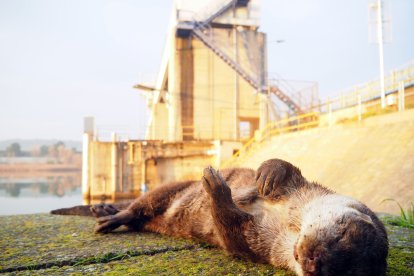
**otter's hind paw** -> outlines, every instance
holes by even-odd
[[[114,230],[120,226],[129,224],[133,219],[134,215],[131,211],[127,210],[123,210],[114,215],[105,216],[97,218],[97,224],[95,228],[95,232],[98,233],[108,233]]]
[[[215,170],[210,166],[204,169],[204,174],[202,178],[202,183],[205,190],[211,197],[212,199],[217,201],[224,202],[232,201],[231,194],[231,190],[219,172]]]
[[[120,211],[112,205],[110,204],[98,204],[93,206],[92,207],[91,205],[90,210],[92,213],[96,218],[108,216],[117,214]]]
[[[111,215],[107,216],[99,217],[97,220],[97,224],[95,227],[95,233],[101,233],[105,234],[108,233],[117,228],[121,225],[118,221],[114,215]]]

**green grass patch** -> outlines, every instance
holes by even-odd
[[[411,228],[414,228],[414,205],[412,202],[408,207],[404,209],[401,205],[400,203],[393,199],[386,199],[381,202],[391,201],[395,202],[398,206],[400,210],[400,216],[392,217],[391,217],[387,219],[388,223],[399,226]]]

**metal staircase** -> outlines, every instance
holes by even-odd
[[[251,85],[256,89],[261,91],[264,90],[260,86],[258,81],[247,73],[241,66],[225,53],[220,49],[214,45],[210,38],[209,38],[204,34],[202,29],[198,28],[193,29],[193,34],[197,37],[209,48],[218,56],[225,62],[234,70],[244,79]]]
[[[237,0],[231,0],[227,2],[229,3],[224,4],[221,8],[212,14],[206,19],[202,23],[206,25],[209,24],[216,18],[223,14],[228,10],[234,6],[237,2]]]
[[[210,27],[210,23],[216,18],[224,13],[231,8],[238,4],[239,0],[232,0],[227,2],[216,11],[209,16],[203,21],[194,20],[193,24],[192,33],[195,36],[201,41],[244,79],[253,87],[257,90],[261,92],[267,92],[272,93],[288,106],[288,107],[293,113],[298,114],[303,113],[299,105],[294,102],[287,94],[281,91],[279,87],[275,86],[276,85],[263,86],[260,80],[257,79],[243,69],[242,66],[218,47],[215,44],[205,33]]]
[[[296,114],[303,113],[299,105],[294,102],[289,96],[280,90],[277,86],[271,85],[269,87],[261,86],[260,82],[253,77],[249,74],[235,61],[223,51],[217,47],[209,37],[204,34],[205,25],[196,23],[196,26],[193,30],[193,34],[225,62],[234,70],[244,79],[257,90],[261,92],[265,92],[268,91],[272,93],[288,106],[289,109]]]
[[[292,110],[295,114],[299,114],[303,113],[300,106],[293,101],[289,96],[280,90],[277,86],[273,85],[269,85],[269,92],[274,94],[277,97],[284,103],[287,105],[290,110]]]

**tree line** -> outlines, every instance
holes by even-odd
[[[66,155],[71,153],[74,154],[78,154],[75,148],[67,149],[63,141],[59,141],[52,145],[43,145],[35,147],[28,151],[23,150],[20,144],[16,142],[9,145],[4,151],[0,151],[0,156],[5,157],[58,157],[63,154]]]

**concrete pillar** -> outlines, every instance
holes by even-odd
[[[93,159],[92,144],[95,139],[96,128],[95,127],[95,121],[94,117],[84,117],[84,127],[82,155],[82,190],[83,200],[85,204],[89,204],[91,199],[91,184],[92,180],[91,178],[93,166]]]
[[[90,163],[93,159],[94,158],[90,158],[90,150],[91,135],[87,133],[84,133],[83,136],[82,160],[82,191],[83,199],[84,203],[89,204],[90,200],[91,187],[90,178]]]
[[[178,135],[179,131],[181,128],[181,118],[180,114],[181,104],[179,99],[179,95],[170,95],[169,99],[168,114],[168,141],[174,142],[175,141],[179,141]]]
[[[169,73],[168,82],[168,92],[167,96],[168,112],[168,141],[180,141],[182,140],[180,136],[182,130],[181,123],[181,93],[180,89],[181,79],[181,69],[180,58],[181,52],[177,50],[177,45],[180,41],[180,38],[175,37],[169,46],[171,46],[169,63],[168,68]]]
[[[147,181],[146,176],[146,170],[147,164],[146,160],[142,160],[140,167],[141,171],[141,184],[140,189],[141,193],[144,193],[148,191]]]
[[[233,98],[234,104],[234,132],[232,136],[234,140],[239,140],[240,136],[240,132],[239,113],[239,75],[235,70],[234,72],[234,77],[235,75],[234,82],[234,100]],[[239,63],[239,47],[238,36],[238,32],[237,28],[233,28],[233,33],[234,55],[234,59],[236,63]]]
[[[260,119],[259,126],[260,124],[260,129],[264,129],[268,123],[269,121],[268,102],[268,95],[264,93],[258,93],[260,102]]]
[[[180,68],[181,70],[179,74],[180,78],[180,94],[181,98],[180,100],[181,126],[181,133],[178,133],[178,138],[182,137],[180,140],[194,140],[194,90],[194,59],[192,43],[192,37],[187,38],[180,38],[179,45],[179,56]]]
[[[111,158],[111,176],[112,182],[110,187],[110,191],[105,191],[105,193],[111,192],[110,193],[112,194],[112,198],[115,198],[115,193],[119,190],[117,189],[118,181],[118,152],[117,137],[116,133],[112,133]]]
[[[398,85],[398,110],[401,112],[405,110],[405,86],[404,81],[400,81]]]
[[[385,91],[385,87],[384,66],[384,50],[383,46],[384,42],[383,35],[383,20],[382,1],[384,0],[377,0],[376,8],[377,12],[377,21],[376,19],[377,32],[379,51],[379,56],[380,78],[380,88],[381,104],[381,108],[385,108],[386,106]]]

